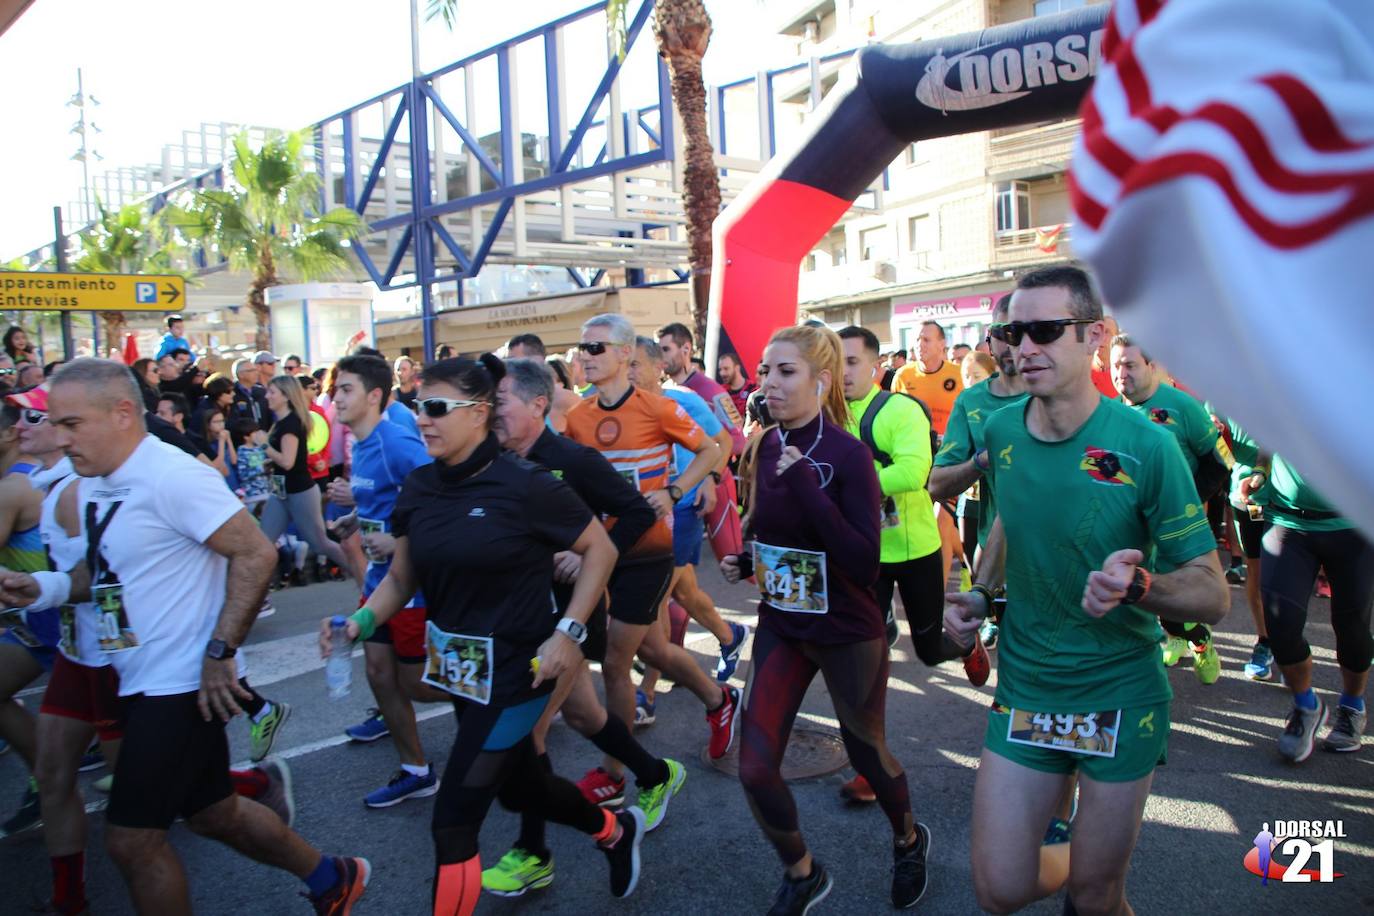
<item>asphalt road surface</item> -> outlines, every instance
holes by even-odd
[[[1290,701],[1281,686],[1248,682],[1240,672],[1253,640],[1242,589],[1232,588],[1233,609],[1215,636],[1225,669],[1220,682],[1203,688],[1186,661],[1169,675],[1176,693],[1168,764],[1158,770],[1128,881],[1128,898],[1139,914],[1374,913],[1374,746],[1349,756],[1318,752],[1297,768],[1280,760],[1274,746]],[[357,911],[368,914],[428,914],[433,860],[428,828],[432,798],[373,812],[362,805],[363,795],[386,781],[398,764],[389,739],[365,746],[347,744],[341,730],[364,717],[370,703],[361,657],[355,657],[353,693],[341,702],[328,700],[313,636],[321,616],[356,606],[355,592],[348,584],[333,583],[277,592],[277,614],[256,624],[247,651],[251,680],[264,694],[294,707],[276,750],[294,770],[299,833],[326,851],[367,856],[374,867],[372,881]],[[617,902],[607,892],[605,860],[587,838],[561,827],[548,830],[558,874],[552,887],[515,900],[484,896],[478,911],[491,914],[740,914],[766,912],[779,881],[780,864],[751,817],[738,782],[702,762],[707,733],[700,704],[684,689],[660,694],[657,724],[639,733],[647,748],[685,762],[688,777],[663,826],[645,841],[642,879],[633,897]],[[915,911],[936,914],[977,913],[970,875],[968,816],[988,705],[995,682],[974,690],[956,663],[929,670],[916,659],[905,634],[894,653],[887,713],[888,743],[906,769],[916,814],[933,832],[929,889]],[[877,806],[848,807],[837,794],[849,769],[793,783],[804,831],[815,854],[833,873],[834,889],[815,914],[873,914],[889,912],[890,830]],[[171,835],[188,868],[196,911],[207,916],[309,912],[296,878],[247,860],[178,826]],[[1344,875],[1330,884],[1262,884],[1241,865],[1263,823],[1294,819],[1342,822],[1345,838],[1335,840],[1334,869]],[[49,867],[39,830],[0,841],[1,914],[25,912],[49,893]],[[102,848],[102,815],[92,813],[88,870],[93,913],[132,913],[122,881]],[[1315,686],[1332,703],[1339,684],[1326,600],[1314,600],[1308,633],[1316,658]],[[551,734],[550,753],[558,772],[575,779],[599,760],[591,744],[559,723]],[[753,623],[756,602],[748,585],[727,586],[712,570],[702,570],[702,582],[730,618]],[[447,707],[421,706],[421,738],[432,761],[446,761],[455,730]],[[494,805],[482,835],[484,864],[492,865],[516,837],[516,818]],[[0,757],[0,817],[8,817],[23,790],[24,767],[15,753]],[[819,678],[811,690],[797,725],[834,734],[833,708]],[[694,627],[687,639],[703,665],[713,669],[716,643]],[[234,760],[247,760],[247,727],[241,720],[228,726]],[[88,806],[97,810],[103,799],[89,787],[100,771],[81,777]],[[1025,912],[1059,914],[1063,900],[1050,898]],[[37,688],[24,697],[31,710],[39,705]],[[741,685],[750,668],[746,660],[737,674]]]

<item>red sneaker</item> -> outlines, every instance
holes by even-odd
[[[981,687],[989,680],[991,668],[989,656],[980,638],[975,638],[972,650],[962,660],[966,674],[971,684],[976,687]]]
[[[709,748],[709,757],[715,761],[725,756],[733,744],[738,726],[738,710],[740,699],[740,691],[734,686],[723,686],[724,700],[720,707],[705,714],[711,733]]]
[[[339,875],[338,883],[322,896],[309,898],[318,916],[346,916],[351,912],[353,904],[363,895],[370,879],[371,869],[370,863],[365,858],[335,857],[334,862]]]
[[[625,782],[623,778],[616,780],[604,768],[597,767],[587,772],[577,785],[584,797],[593,804],[610,808],[620,807],[624,801]]]
[[[849,801],[856,803],[872,803],[876,801],[876,795],[868,781],[861,775],[856,775],[853,779],[843,785],[840,790],[840,794]]]

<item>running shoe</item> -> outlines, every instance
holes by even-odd
[[[106,762],[103,753],[98,743],[93,743],[82,758],[78,767],[78,772],[90,772],[104,767]]]
[[[577,785],[586,800],[602,807],[613,808],[622,806],[625,796],[625,782],[623,778],[615,779],[612,775],[600,766],[588,771]]]
[[[1228,583],[1232,585],[1240,585],[1245,583],[1246,579],[1245,567],[1236,565],[1229,568],[1225,573],[1225,577]]]
[[[270,755],[279,731],[291,714],[291,707],[287,704],[277,701],[271,701],[269,709],[256,722],[250,718],[250,760],[255,763],[260,762]]]
[[[656,703],[649,701],[646,695],[642,690],[636,689],[636,702],[634,726],[637,728],[651,726],[656,720]]]
[[[1326,751],[1347,753],[1359,751],[1362,745],[1362,737],[1365,730],[1367,715],[1366,710],[1357,710],[1339,703],[1335,709],[1334,722],[1323,743],[1323,747]]]
[[[41,813],[37,783],[31,776],[26,786],[18,811],[0,826],[0,838],[11,836],[38,827],[43,823]]]
[[[1330,582],[1324,574],[1319,576],[1316,586],[1316,597],[1330,599],[1331,597],[1331,591]]]
[[[840,794],[847,800],[854,803],[872,803],[876,801],[876,794],[866,779],[861,775],[857,775],[840,787]]]
[[[380,739],[389,736],[390,732],[379,710],[375,707],[369,709],[367,717],[363,722],[345,729],[345,735],[354,742],[361,743],[369,743]]]
[[[1199,682],[1204,685],[1214,684],[1219,678],[1221,669],[1220,659],[1211,639],[1202,645],[1195,644],[1191,645],[1195,666],[1194,665],[1195,674]]]
[[[1072,834],[1072,826],[1070,821],[1056,817],[1052,817],[1042,840],[1042,846],[1056,845],[1071,842]]]
[[[724,698],[722,704],[716,710],[707,712],[706,717],[710,730],[709,755],[711,759],[717,760],[725,756],[733,745],[738,727],[738,709],[741,695],[738,688],[728,685],[723,687]]]
[[[340,877],[337,884],[324,894],[317,897],[305,894],[319,916],[347,916],[351,911],[353,905],[364,893],[371,876],[371,866],[367,859],[359,857],[334,857],[334,863]]]
[[[285,760],[275,757],[263,761],[257,769],[264,774],[268,782],[267,788],[257,797],[256,801],[272,810],[288,828],[294,824],[295,806],[291,772]]]
[[[114,775],[111,773],[97,780],[92,783],[92,788],[103,794],[109,794],[112,790],[114,779]]]
[[[969,681],[973,686],[978,687],[985,685],[989,678],[991,670],[990,661],[987,651],[980,639],[975,639],[972,648],[968,654],[963,657],[962,662]]]
[[[256,620],[264,619],[273,615],[276,613],[276,609],[269,596],[265,596],[262,605],[258,614]]]
[[[1000,627],[990,618],[985,618],[979,629],[979,637],[985,649],[991,650],[996,646],[1000,633]]]
[[[720,648],[720,657],[716,670],[716,682],[723,684],[729,681],[734,674],[750,632],[747,626],[732,622],[728,624],[732,632],[732,641],[728,646],[723,644]]]
[[[402,768],[397,771],[385,786],[379,788],[365,796],[364,802],[367,807],[376,809],[393,806],[409,799],[433,796],[439,791],[440,781],[431,763],[424,776],[417,776]]]
[[[1162,649],[1162,660],[1164,665],[1171,668],[1177,665],[1189,650],[1187,641],[1180,637],[1169,635]]]
[[[767,916],[806,916],[812,908],[827,896],[832,889],[833,883],[829,875],[822,865],[813,859],[811,874],[805,878],[794,880],[785,875],[773,903]]]
[[[1324,701],[1318,698],[1318,708],[1310,710],[1294,705],[1290,713],[1283,733],[1278,740],[1278,749],[1280,754],[1293,763],[1300,763],[1306,760],[1313,751],[1316,734],[1326,722],[1328,717],[1328,710]]]
[[[1257,643],[1253,648],[1250,660],[1244,666],[1244,675],[1251,680],[1269,680],[1272,673],[1273,656],[1270,647]]]
[[[616,814],[621,828],[621,837],[611,845],[600,845],[601,850],[606,854],[609,866],[611,890],[616,898],[628,897],[636,887],[641,867],[640,847],[645,833],[644,814],[638,807],[631,807]]]
[[[666,816],[670,800],[681,790],[686,778],[686,771],[682,764],[674,760],[665,758],[664,762],[669,770],[669,778],[659,785],[646,789],[640,789],[636,803],[643,812],[645,819],[645,833],[651,832],[661,825]]]
[[[894,863],[891,891],[891,899],[894,907],[900,909],[910,908],[916,904],[924,894],[928,885],[927,858],[931,843],[931,833],[927,826],[919,822],[915,824],[917,840],[907,847],[893,846]]]
[[[497,896],[508,897],[519,897],[531,890],[541,889],[550,885],[554,879],[554,863],[552,857],[543,859],[516,846],[507,852],[494,867],[481,871],[482,890]]]

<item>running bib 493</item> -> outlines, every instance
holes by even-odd
[[[753,546],[755,577],[763,598],[772,606],[783,611],[822,615],[828,613],[828,600],[825,553],[795,548],[776,547],[754,541]]]
[[[448,693],[487,706],[491,701],[493,677],[494,646],[492,637],[479,637],[449,633],[438,628],[431,620],[426,623],[426,665],[422,681]]]
[[[1040,713],[1010,708],[1007,740],[1016,743],[1079,754],[1111,758],[1116,754],[1120,710],[1100,712],[1058,714]]]
[[[122,598],[123,584],[92,586],[92,596],[96,605],[99,620],[98,633],[99,648],[104,652],[111,653],[126,651],[140,647],[140,643],[136,634],[130,627]]]

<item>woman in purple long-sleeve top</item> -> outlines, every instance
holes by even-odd
[[[870,452],[844,430],[848,412],[842,388],[842,345],[829,329],[804,326],[779,329],[771,338],[760,368],[760,380],[771,414],[779,425],[766,431],[758,452],[749,523],[752,550],[744,555],[724,558],[720,566],[728,581],[754,574],[762,595],[752,670],[742,713],[739,775],[759,824],[781,857],[787,871],[770,914],[800,914],[830,891],[831,878],[812,858],[800,833],[796,804],[779,771],[795,716],[817,671],[824,675],[851,763],[871,784],[894,832],[893,904],[900,907],[912,906],[925,890],[929,831],[913,819],[905,774],[885,743],[884,714],[889,662],[884,620],[872,591],[879,571],[880,491]]]

